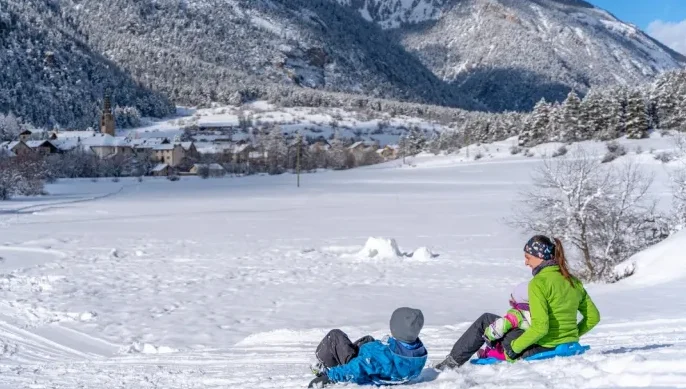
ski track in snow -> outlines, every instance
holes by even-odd
[[[369,333],[378,338],[387,332],[388,315],[398,305],[421,307],[427,319],[422,335],[433,364],[441,360],[471,321],[484,311],[503,314],[510,287],[530,276],[520,260],[522,237],[502,223],[515,204],[515,193],[530,181],[530,170],[539,160],[497,155],[489,162],[458,161],[458,157],[417,157],[417,168],[397,168],[394,163],[346,172],[329,172],[303,176],[303,188],[295,189],[290,175],[216,180],[183,179],[180,184],[150,178],[139,184],[69,181],[50,187],[62,196],[83,199],[58,206],[45,199],[29,212],[0,214],[0,388],[303,388],[313,378],[308,367],[316,346],[329,329],[341,328],[354,338]],[[598,388],[637,387],[686,388],[686,305],[683,280],[648,285],[589,285],[589,291],[601,310],[602,324],[581,340],[593,348],[584,356],[540,362],[480,367],[468,365],[458,371],[438,375],[428,367],[413,388]],[[386,259],[363,258],[358,254],[369,237],[395,238],[402,254],[424,246],[439,256],[416,261],[398,254]],[[655,193],[665,191],[665,167],[648,157],[638,160],[658,174]],[[668,141],[649,139],[656,148],[669,147]]]

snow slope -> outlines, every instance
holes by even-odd
[[[623,281],[623,283],[635,285],[652,285],[666,283],[681,279],[686,278],[686,261],[684,261],[684,249],[686,246],[686,231],[681,231],[662,242],[644,251],[637,254],[625,262],[616,267],[616,271],[620,274],[631,270],[635,270],[637,274]],[[669,268],[669,272],[664,270]]]
[[[427,320],[422,335],[433,363],[440,360],[471,321],[484,311],[500,313],[506,310],[509,288],[530,277],[520,252],[524,236],[503,223],[516,205],[516,193],[530,182],[530,174],[548,145],[538,147],[536,157],[512,156],[500,145],[481,145],[490,149],[479,162],[459,156],[421,156],[402,168],[399,161],[345,172],[324,172],[301,177],[302,187],[296,188],[293,175],[200,180],[189,176],[175,182],[159,179],[108,181],[65,181],[49,186],[50,197],[0,203],[0,355],[0,388],[303,388],[312,377],[308,368],[316,344],[330,328],[342,328],[354,337],[369,333],[377,337],[386,333],[390,312],[399,305],[421,307]],[[496,387],[547,388],[551,387],[602,388],[635,387],[686,388],[686,305],[684,276],[656,283],[633,284],[630,279],[614,285],[589,285],[589,291],[601,310],[602,324],[582,340],[593,349],[581,357],[546,362],[482,367],[468,366],[456,373],[437,375],[427,368],[416,388]],[[667,168],[645,152],[618,159],[632,158],[657,175],[654,193],[666,202]],[[673,148],[673,139],[656,137],[643,141],[621,141],[633,147],[639,142],[647,149]],[[360,254],[366,242],[373,248],[393,255],[368,258]],[[602,152],[602,143],[586,143],[583,147]],[[414,251],[424,258],[418,261],[403,254]],[[678,259],[663,262],[667,273]]]

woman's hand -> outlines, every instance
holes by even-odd
[[[511,347],[511,343],[509,344],[503,344],[503,348],[505,356],[506,356],[506,360],[510,362],[513,362],[520,357],[520,354],[515,353],[512,349]]]

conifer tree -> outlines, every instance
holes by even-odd
[[[580,138],[579,129],[580,129],[581,101],[575,91],[570,91],[566,99],[563,104],[564,125],[564,129],[561,133],[561,141],[565,141],[575,140]]]
[[[626,119],[626,130],[627,138],[632,139],[641,139],[647,137],[649,128],[648,119],[645,102],[642,93],[637,90],[631,93],[627,102]]]
[[[542,98],[535,106],[530,119],[530,123],[527,129],[520,135],[519,142],[520,146],[531,146],[542,143],[547,140],[546,137],[548,133],[550,121],[550,105]]]

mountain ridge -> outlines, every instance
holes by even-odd
[[[96,117],[97,103],[67,113],[72,101],[99,100],[104,88],[96,84],[117,79],[110,87],[126,86],[113,95],[116,104],[136,106],[144,114],[158,115],[169,111],[169,103],[206,106],[213,102],[237,104],[258,98],[295,104],[300,100],[325,105],[330,97],[318,91],[347,93],[362,96],[483,111],[530,111],[538,100],[562,101],[573,88],[583,95],[591,86],[632,85],[652,80],[660,72],[684,66],[685,59],[634,27],[581,0],[313,0],[111,0],[106,2],[79,0],[0,0],[0,26],[12,25],[18,19],[28,27],[21,35],[14,29],[0,42],[0,50],[22,52],[28,66],[6,63],[8,85],[14,86],[41,76],[45,87],[23,90],[21,98],[11,95],[0,96],[0,110],[18,113],[39,125],[82,125]],[[48,52],[55,52],[69,70],[90,69],[95,62],[116,73],[89,70],[77,77],[59,78],[50,67],[39,66]],[[43,39],[39,50],[35,50],[35,38],[61,36],[66,30],[76,41],[65,45],[61,40]],[[67,47],[79,47],[102,59],[71,58]],[[44,90],[63,95],[59,105],[51,103]]]

